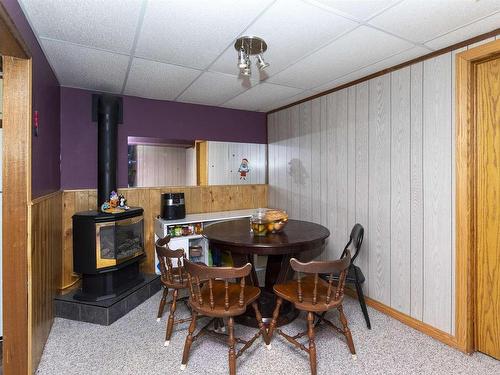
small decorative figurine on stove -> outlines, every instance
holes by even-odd
[[[109,200],[105,202],[101,205],[101,211],[107,213],[118,213],[123,211],[124,210],[128,210],[129,208],[126,204],[127,201],[123,195],[119,195],[114,191],[112,191]]]
[[[112,191],[110,195],[110,199],[109,201],[111,208],[115,208],[118,207],[119,202],[119,198],[117,193],[114,191]]]
[[[242,160],[239,168],[238,171],[240,174],[240,179],[246,180],[246,177],[250,170],[248,159],[244,158]]]
[[[107,201],[105,202],[101,205],[101,211],[103,212],[107,212],[110,208],[109,202]]]
[[[123,196],[125,195],[120,194],[118,197],[119,201],[119,208],[120,208],[124,210],[128,210],[130,208],[125,204],[127,203],[127,199]]]

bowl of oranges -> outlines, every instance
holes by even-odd
[[[282,232],[288,221],[288,215],[285,211],[276,209],[258,209],[252,216],[250,220],[251,226],[251,231],[256,235],[260,236],[264,236],[271,233],[277,233]]]

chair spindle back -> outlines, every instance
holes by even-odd
[[[157,240],[155,246],[160,268],[162,281],[171,284],[184,284],[187,280],[187,275],[184,268],[185,254],[184,249],[171,250],[168,245],[171,236],[167,236]],[[177,265],[174,267],[172,260],[177,259]]]
[[[311,298],[313,306],[317,304],[319,298],[324,296],[318,296],[318,290],[319,274],[329,274],[327,291],[324,297],[326,304],[337,301],[343,297],[346,278],[351,259],[350,251],[346,249],[342,258],[338,260],[330,261],[312,261],[307,263],[303,263],[294,258],[290,259],[290,264],[293,270],[297,272],[297,299],[301,304],[304,300],[302,281],[302,274],[310,274],[314,275],[314,286]],[[334,294],[333,294],[334,288],[333,284],[334,274],[338,273],[339,275],[338,283]],[[332,300],[332,293],[333,295],[333,301]]]
[[[211,309],[222,308],[227,311],[234,302],[236,302],[240,308],[244,306],[245,292],[245,279],[250,273],[253,266],[249,263],[240,268],[228,267],[211,267],[201,264],[197,264],[185,259],[184,263],[187,273],[191,302],[198,304],[201,308],[206,302],[207,297],[206,288],[202,287],[202,282],[206,285],[208,282],[208,302]],[[221,279],[224,283],[224,299],[223,306],[217,306],[217,298],[214,297],[214,284]],[[229,279],[240,279],[239,284],[239,292],[237,301],[231,300],[231,295],[229,291]]]

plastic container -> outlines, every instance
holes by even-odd
[[[265,236],[268,232],[268,225],[269,221],[266,217],[266,210],[264,209],[258,209],[251,217],[250,219],[251,229],[254,235],[261,236]]]
[[[282,210],[272,209],[258,209],[252,216],[250,220],[251,231],[258,236],[264,236],[270,233],[277,233],[282,232],[288,220],[288,216],[286,212]]]

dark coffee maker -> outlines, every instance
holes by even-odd
[[[165,193],[161,195],[161,218],[165,220],[177,220],[185,218],[185,210],[184,193]]]

